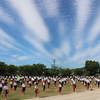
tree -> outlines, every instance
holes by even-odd
[[[76,68],[74,71],[74,75],[81,76],[82,76],[84,72],[83,69],[79,68]]]
[[[5,75],[6,74],[6,70],[7,64],[4,63],[6,62],[0,62],[0,75]]]
[[[85,68],[89,76],[90,75],[95,75],[97,72],[99,68],[99,63],[96,61],[87,60],[85,63]]]
[[[59,68],[57,66],[53,65],[51,65],[51,76],[58,76],[59,74]]]
[[[16,74],[18,68],[16,67],[18,66],[12,65],[8,65],[6,69],[6,74],[10,75],[15,74]]]
[[[20,74],[25,75],[32,75],[33,74],[33,70],[31,65],[22,65],[24,66],[19,66],[19,70]]]

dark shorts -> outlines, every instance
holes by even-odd
[[[0,88],[0,91],[2,91],[2,88]]]
[[[50,83],[48,83],[48,86],[50,86]]]
[[[44,90],[46,88],[44,84],[42,87]]]
[[[38,89],[35,89],[35,93],[37,94]]]
[[[15,90],[17,87],[15,84],[14,86]]]
[[[60,86],[59,88],[60,92],[62,89]]]
[[[13,84],[10,84],[10,88],[13,88]]]
[[[4,90],[4,94],[8,94],[7,90]]]
[[[25,91],[26,89],[26,87],[24,87],[23,86],[22,91]]]
[[[73,88],[76,88],[76,84],[75,85],[74,83]]]

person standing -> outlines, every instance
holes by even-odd
[[[4,100],[7,100],[7,96],[8,92],[7,93],[8,88],[7,83],[6,81],[3,88],[4,92]]]
[[[1,80],[0,83],[0,97],[2,92],[2,88],[3,86]]]
[[[38,87],[38,83],[36,82],[34,89],[35,87],[35,96],[37,99],[37,95],[39,92]]]
[[[23,95],[25,95],[26,87],[25,82],[23,80],[22,87],[22,91]]]
[[[76,86],[76,81],[74,76],[72,80],[71,78],[71,83],[73,90],[73,92],[75,92]]]
[[[58,91],[61,96],[62,87],[61,82],[59,82],[58,89],[59,87]]]

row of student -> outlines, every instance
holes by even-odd
[[[73,88],[73,92],[75,92],[75,89],[76,89],[76,82],[79,79],[77,77],[72,77],[72,78],[70,78],[71,84]],[[56,78],[56,81],[59,81],[59,84],[58,87],[59,89],[58,89],[59,94],[61,94],[62,88],[63,87],[63,84],[62,84],[64,81],[63,81],[64,79],[63,78]],[[87,86],[89,88],[91,81],[89,78],[84,78],[84,82],[83,81],[81,81],[81,79],[80,79],[80,82],[82,82],[82,84]],[[45,92],[45,86],[47,81],[49,83],[48,86],[50,86],[50,81],[51,81],[51,79],[47,78],[48,80],[45,79],[43,78],[42,81],[43,92]],[[24,79],[21,85],[22,86],[22,93],[23,93],[23,95],[25,95],[26,85],[25,85]],[[37,97],[37,93],[38,93],[38,81],[37,82],[35,80],[34,85],[35,85],[35,93],[36,95],[35,96]],[[14,88],[16,90],[17,87],[17,84],[15,80],[13,84],[11,84],[11,82],[10,82],[10,88],[12,88],[13,85],[15,85]],[[4,98],[6,98],[7,94],[4,93],[5,95],[4,95]],[[55,78],[52,79],[54,81],[55,84]],[[11,79],[12,82],[14,81]],[[83,83],[85,83],[85,84],[83,84]],[[5,84],[2,84],[5,85]],[[1,87],[1,85],[0,86]],[[83,79],[82,79],[83,80]],[[4,81],[4,80],[3,80]],[[5,82],[6,83],[6,82]],[[5,86],[4,86],[5,87]],[[6,99],[5,100],[6,100]]]

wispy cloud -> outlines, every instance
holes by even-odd
[[[91,5],[93,0],[75,0],[76,8],[76,14],[77,14],[76,18],[77,22],[76,20],[77,24],[76,28],[77,27],[76,29],[78,34],[82,32],[90,16],[91,9]]]
[[[94,47],[90,47],[83,51],[78,51],[75,53],[76,54],[72,56],[69,60],[70,62],[70,60],[74,62],[78,62],[83,61],[90,59],[93,60],[91,59],[96,60],[93,58],[97,58],[94,56],[98,56],[98,55],[100,51],[100,44],[98,44]]]
[[[89,42],[93,42],[97,37],[100,33],[100,13],[99,9],[100,10],[99,8],[98,12],[99,10],[99,14],[97,16],[97,18],[96,18],[94,23],[90,30],[89,34],[87,38],[88,43]]]
[[[68,56],[70,54],[71,48],[68,41],[64,40],[65,41],[62,41],[59,48],[55,48],[54,50],[54,54],[56,58],[60,58],[64,56]]]
[[[16,58],[19,60],[26,60],[30,58],[26,56],[25,56],[21,56]]]
[[[67,34],[64,33],[67,33],[67,29],[66,22],[60,21],[58,25],[58,31],[60,36],[62,37]]]
[[[30,32],[30,33],[34,34],[34,36],[44,42],[48,42],[50,39],[49,31],[48,31],[47,27],[46,27],[44,22],[38,11],[36,6],[33,0],[33,3],[32,0],[9,0],[9,2],[11,5],[13,7],[20,17],[22,22],[23,22],[26,27]]]
[[[4,11],[4,8],[3,10],[1,6],[0,9],[0,21],[1,21],[8,24],[13,24],[14,22],[14,21],[11,16],[11,15]]]
[[[20,49],[14,46],[16,43],[16,41],[5,32],[1,29],[0,30],[0,44],[5,47],[8,48],[16,50],[19,50],[20,52]]]
[[[46,1],[42,0],[42,4],[44,9],[45,9],[47,16],[52,17],[57,17],[59,14],[59,5],[58,0],[44,0]]]
[[[46,54],[44,55],[52,58],[51,54],[48,53],[46,49],[44,49],[44,47],[42,43],[40,42],[42,41],[40,41],[36,38],[31,35],[26,34],[25,36],[24,34],[24,37],[27,41],[33,45],[35,45],[33,46],[39,50],[37,51],[43,52],[41,53]]]
[[[89,18],[91,13],[91,9],[92,1],[94,0],[75,0],[76,12],[76,22],[75,33],[77,34],[74,35],[77,42],[80,41],[80,45],[76,45],[76,48],[79,49],[81,48],[83,44],[82,37],[83,36],[84,36],[82,33]]]

